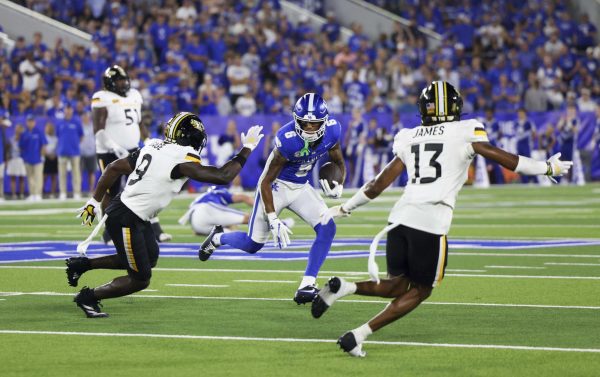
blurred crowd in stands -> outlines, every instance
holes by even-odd
[[[577,112],[596,112],[600,96],[600,46],[597,41],[597,30],[585,14],[577,18],[564,0],[428,0],[372,0],[368,1],[410,20],[409,27],[397,23],[392,32],[370,41],[359,22],[351,25],[352,36],[347,40],[341,38],[341,24],[334,13],[324,11],[326,1],[292,0],[326,18],[326,22],[319,30],[311,27],[306,16],[291,21],[282,11],[279,0],[22,0],[15,2],[91,34],[94,45],[65,47],[62,40],[46,41],[38,31],[30,41],[20,36],[11,50],[0,44],[0,123],[8,126],[2,153],[9,169],[11,156],[22,156],[26,166],[54,159],[58,168],[44,166],[43,170],[56,175],[65,158],[73,155],[94,156],[93,132],[88,112],[92,93],[101,88],[101,75],[109,65],[119,64],[129,73],[133,86],[142,92],[145,105],[142,121],[152,134],[157,134],[159,123],[177,111],[193,111],[203,115],[222,115],[289,114],[296,99],[306,91],[318,91],[326,99],[331,114],[354,113],[361,115],[414,113],[416,99],[422,87],[435,79],[447,80],[460,90],[465,101],[464,112],[516,113],[521,108],[527,114],[571,107]],[[433,50],[419,27],[429,28],[442,36],[441,45]],[[39,135],[30,145],[22,142],[22,134],[28,137],[30,123]],[[82,140],[80,148],[64,147],[66,138],[73,140],[75,134]],[[13,166],[7,174],[24,171]],[[92,173],[85,171],[84,178],[92,180]],[[14,183],[11,193],[20,192]],[[63,186],[62,169],[58,181]],[[25,159],[27,148],[34,149]]]

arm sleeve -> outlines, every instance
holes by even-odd
[[[279,152],[282,156],[288,160],[290,159],[290,152],[288,147],[287,149],[285,145],[281,142],[280,135],[276,135],[275,140],[275,147]]]

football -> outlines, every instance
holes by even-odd
[[[332,189],[334,186],[332,180],[342,184],[342,173],[338,166],[331,162],[327,162],[320,167],[319,174],[319,179],[326,179]]]

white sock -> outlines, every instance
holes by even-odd
[[[212,241],[216,246],[221,246],[221,235],[222,237],[223,233],[218,233],[213,236]]]
[[[361,326],[353,330],[357,343],[361,343],[365,341],[368,336],[372,334],[372,331],[368,323],[366,323]]]
[[[316,279],[316,277],[310,276],[304,276],[300,284],[299,289],[303,288],[306,286],[311,285],[315,285]]]
[[[338,293],[341,294],[342,297],[348,295],[353,294],[356,292],[357,288],[356,283],[352,282],[344,281],[345,282],[341,285],[340,290]]]

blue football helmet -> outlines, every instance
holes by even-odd
[[[293,109],[293,113],[296,133],[303,139],[308,142],[314,142],[321,138],[324,135],[327,121],[329,116],[326,102],[321,96],[315,93],[307,93],[298,99]],[[319,125],[319,128],[315,131],[307,131],[306,127],[310,125]]]

